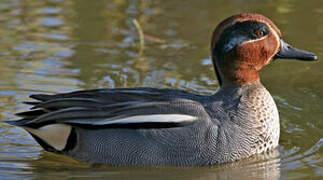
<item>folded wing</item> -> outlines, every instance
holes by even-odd
[[[80,126],[100,128],[118,127],[121,128],[159,128],[184,126],[195,122],[201,119],[202,117],[207,118],[208,114],[206,113],[202,104],[195,100],[198,96],[187,92],[164,89],[140,88],[135,88],[131,89],[107,89],[84,91],[79,91],[71,93],[52,95],[46,95],[40,94],[30,96],[38,101],[25,103],[33,105],[32,110],[16,114],[22,118],[20,120],[7,122],[13,125],[28,127],[40,127],[51,124],[69,124],[75,126]]]

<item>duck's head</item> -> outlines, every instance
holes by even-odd
[[[242,85],[248,84],[254,82],[259,81],[258,71],[264,66],[268,64],[277,58],[288,59],[308,60],[309,61],[316,60],[317,56],[313,53],[297,49],[284,42],[281,38],[281,32],[271,20],[259,14],[248,13],[244,13],[229,17],[223,21],[218,25],[213,33],[211,46],[213,65],[214,63],[216,73],[221,86],[223,82],[228,81],[235,84]]]

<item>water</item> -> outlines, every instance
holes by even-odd
[[[247,11],[260,13],[269,17],[280,27],[285,40],[297,47],[313,51],[321,58],[323,54],[323,1],[312,0],[302,1],[288,0],[278,1],[233,0],[219,1],[204,0],[198,1],[135,0],[131,1],[120,0],[108,1],[99,0],[95,1],[80,0],[76,1],[51,0],[2,0],[0,7],[0,119],[14,119],[14,113],[29,109],[20,102],[28,100],[28,95],[35,93],[54,93],[85,89],[107,87],[135,87],[139,86],[180,88],[193,92],[211,94],[219,87],[209,57],[209,41],[213,28],[223,19],[233,14]],[[323,173],[323,102],[322,61],[313,63],[280,60],[261,70],[262,81],[272,94],[277,103],[281,118],[281,137],[279,150],[269,153],[268,157],[246,160],[236,163],[218,166],[198,168],[154,167],[125,167],[121,168],[97,167],[77,162],[67,157],[44,152],[26,132],[18,128],[0,122],[0,179],[51,179],[55,178],[70,179],[150,179],[300,179],[323,179]],[[145,41],[145,48],[141,56],[137,30],[132,22],[134,18],[138,20],[146,35],[152,36]]]

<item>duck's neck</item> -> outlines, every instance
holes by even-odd
[[[233,83],[239,86],[243,86],[252,83],[261,81],[258,72],[261,68],[258,67],[252,64],[244,63],[243,64],[239,63],[240,64],[234,63],[222,64],[220,68],[214,60],[213,59],[213,63],[217,78],[219,82],[220,86],[228,82]]]
[[[236,83],[229,80],[225,78],[222,79],[222,84],[218,90],[215,94],[216,97],[220,97],[226,99],[240,99],[240,98],[244,93],[250,89],[254,89],[256,87],[263,87],[263,86],[260,81],[258,81],[242,85]]]
[[[245,89],[252,86],[253,85],[257,84],[261,84],[262,87],[262,85],[259,79],[258,72],[257,74],[258,78],[256,79],[249,78],[237,79],[222,77],[221,89],[223,89],[229,92],[230,91],[234,90],[234,91],[238,89]]]
[[[223,82],[225,78],[226,79],[231,82],[238,85],[242,86],[260,81],[259,75],[258,74],[258,70],[251,66],[247,66],[243,67],[244,66],[238,66],[240,67],[235,67],[225,68],[222,74],[223,74]],[[223,83],[224,85],[224,82]]]

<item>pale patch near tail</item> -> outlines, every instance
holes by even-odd
[[[27,127],[24,127],[28,132],[38,137],[51,146],[57,150],[61,151],[62,150],[66,147],[67,142],[72,129],[72,127],[68,125],[64,124],[51,124],[36,129]]]

